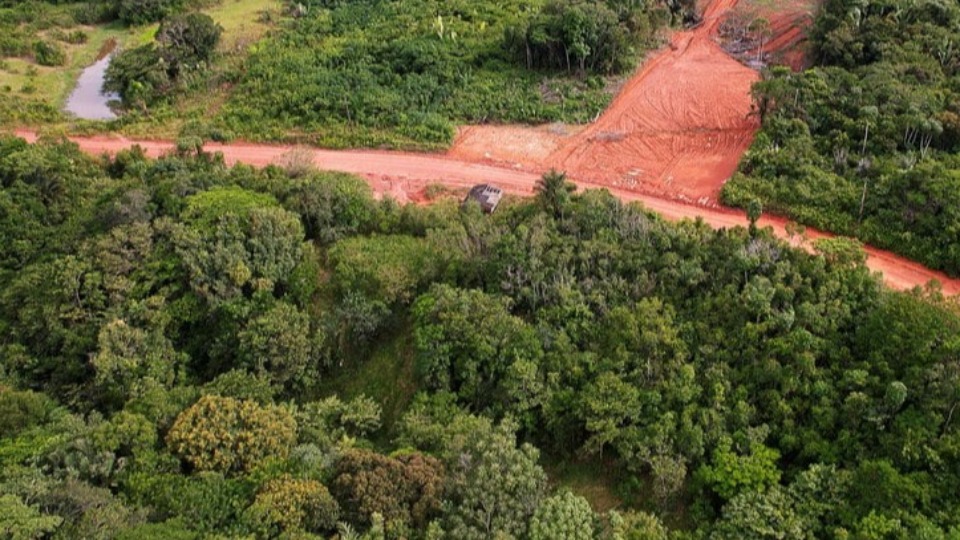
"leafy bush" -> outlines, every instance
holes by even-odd
[[[176,15],[164,20],[155,37],[155,42],[122,52],[114,56],[105,74],[104,89],[119,94],[124,105],[129,108],[144,108],[169,98],[176,85],[189,78],[190,74],[204,69],[214,52],[223,29],[207,15],[196,13],[185,15]]]
[[[135,25],[145,24],[159,21],[165,17],[175,13],[182,8],[184,4],[184,0],[116,0],[115,8],[119,19],[126,24]]]
[[[222,28],[210,16],[200,13],[190,13],[185,15],[175,15],[164,19],[161,23],[155,37],[171,78],[175,78],[184,70],[194,68],[199,64],[210,60],[220,39]]]
[[[209,395],[201,397],[199,401],[179,415],[167,435],[167,443],[173,452],[197,470],[225,472],[248,471],[260,465],[269,457],[284,458],[296,437],[296,421],[287,409],[272,405],[263,407],[251,401],[240,401],[230,398]]]
[[[60,66],[66,63],[67,56],[65,50],[57,44],[39,40],[34,42],[33,47],[34,58],[37,63],[44,66]]]
[[[123,51],[113,57],[105,73],[103,89],[109,92],[115,92],[119,94],[125,106],[130,107],[145,107],[160,100],[169,93],[172,88],[173,83],[167,71],[161,67],[161,53],[154,44],[147,44],[136,48]]]
[[[332,530],[338,521],[339,513],[338,505],[326,488],[316,480],[302,480],[284,476],[268,482],[260,489],[253,504],[245,512],[245,519],[251,523],[251,527],[264,537],[275,537],[282,533],[301,530],[317,533]]]

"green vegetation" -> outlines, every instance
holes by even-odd
[[[645,4],[594,0],[526,0],[517,2],[413,0],[366,0],[355,2],[306,2],[301,16],[257,47],[224,110],[223,120],[230,131],[252,138],[269,139],[295,138],[327,146],[443,147],[451,142],[456,123],[585,121],[595,116],[610,100],[603,75],[629,70],[644,48],[653,42],[653,31],[669,17],[668,9],[650,10]],[[603,25],[597,26],[591,17],[596,11],[605,14]],[[537,50],[534,58],[521,50],[528,46]],[[572,60],[558,66],[559,55]],[[549,35],[541,36],[540,28],[549,28]],[[551,68],[542,72],[527,67]]]
[[[159,27],[155,36],[155,42],[121,52],[111,62],[104,77],[104,89],[119,94],[125,106],[145,108],[149,105],[169,96],[175,85],[208,70],[208,64],[219,41],[222,29],[210,16],[200,13],[192,13],[184,15],[176,15],[165,18]]]
[[[106,87],[122,96],[123,116],[108,127],[132,136],[196,136],[221,140],[240,135],[248,139],[297,141],[334,147],[361,146],[432,149],[448,146],[458,123],[587,121],[604,109],[620,76],[630,71],[645,50],[656,42],[656,29],[675,20],[687,19],[692,7],[683,2],[642,3],[613,0],[526,0],[515,3],[437,0],[285,3],[277,0],[95,0],[61,3],[32,0],[11,8],[0,8],[0,27],[11,29],[12,38],[0,45],[9,88],[0,98],[0,113],[7,122],[58,125],[86,132],[107,129],[102,123],[72,122],[59,113],[81,69],[115,45],[122,51],[113,59]],[[169,41],[172,36],[202,46],[189,49]]]
[[[631,3],[552,0],[544,5],[543,9],[523,25],[507,29],[506,45],[531,68],[565,69],[568,73],[575,70],[581,73],[618,73],[631,69],[632,50],[637,44],[638,36],[649,36],[661,22],[657,17],[665,17],[667,13],[665,9],[657,13],[652,20],[650,16]]]
[[[353,399],[369,395],[381,409],[384,432],[376,437],[377,441],[384,440],[393,435],[392,429],[409,406],[418,390],[418,383],[415,375],[414,354],[408,327],[403,327],[396,331],[398,337],[390,338],[390,330],[386,331],[368,354],[353,355],[354,358],[345,362],[321,382],[317,390],[320,394],[337,393],[345,399]]]
[[[724,202],[745,207],[753,198],[760,198],[767,209],[789,216],[802,223],[860,238],[864,242],[894,251],[952,275],[960,275],[960,165],[956,153],[960,146],[960,93],[957,86],[960,53],[954,45],[959,39],[960,8],[953,3],[892,1],[860,3],[842,0],[824,2],[810,37],[817,67],[799,74],[774,68],[754,88],[756,107],[764,126],[741,164],[740,171],[723,189]]]
[[[128,31],[117,24],[101,24],[91,26],[95,21],[94,8],[85,3],[61,3],[56,5],[38,0],[32,0],[0,6],[0,83],[0,121],[44,123],[62,121],[59,110],[67,99],[81,70],[95,60],[108,42],[118,42],[128,38]]]
[[[155,137],[159,133],[175,139],[187,121],[208,111],[210,94],[224,83],[224,73],[231,72],[247,53],[248,47],[259,39],[276,22],[280,0],[189,0],[176,2],[158,1],[153,3],[171,8],[165,17],[196,13],[198,9],[220,24],[223,30],[217,54],[203,60],[213,63],[203,73],[181,78],[175,90],[178,106],[195,112],[178,111],[179,119],[170,113],[170,106],[160,106],[147,118],[135,114],[121,122],[100,123],[73,120],[60,112],[83,69],[112,51],[135,49],[153,42],[160,23],[129,25],[118,17],[118,4],[129,4],[131,13],[146,13],[131,9],[143,3],[106,0],[67,1],[28,0],[0,5],[0,29],[4,36],[0,45],[0,118],[5,124],[52,125],[84,132],[109,128],[135,134],[148,132]],[[203,107],[193,102],[200,93],[205,97]],[[210,136],[209,129],[202,128],[201,135]]]
[[[297,167],[229,167],[199,147],[152,162],[133,149],[111,159],[85,157],[71,142],[0,139],[0,148],[0,339],[0,535],[21,538],[197,538],[214,536],[258,538],[665,538],[717,540],[747,538],[952,538],[960,529],[960,432],[954,415],[960,400],[960,309],[934,291],[890,292],[866,269],[855,241],[821,242],[815,254],[795,250],[757,227],[715,231],[698,222],[667,223],[600,190],[573,194],[561,173],[545,176],[534,201],[505,205],[491,217],[451,199],[425,208],[375,200],[360,179]]]

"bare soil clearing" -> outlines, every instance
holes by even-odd
[[[508,125],[478,125],[464,126],[459,129],[454,146],[448,151],[447,156],[467,161],[495,164],[514,168],[532,170],[543,170],[548,158],[570,138],[584,130],[584,126],[556,123],[540,126]]]
[[[764,62],[789,66],[796,72],[808,67],[806,30],[814,23],[814,16],[819,0],[739,0],[733,13],[743,22],[761,23],[762,36],[758,36],[754,32],[752,48],[740,57],[748,62],[762,54]]]
[[[693,29],[674,33],[667,48],[653,54],[630,80],[602,116],[590,126],[469,126],[462,128],[448,156],[540,172],[551,168],[566,171],[571,177],[612,188],[645,193],[716,208],[721,187],[737,168],[740,156],[747,150],[759,125],[751,110],[750,86],[759,78],[757,72],[731,57],[719,43],[720,22],[735,12],[768,21],[768,29],[763,46],[763,58],[799,69],[804,66],[804,30],[812,21],[814,0],[713,0],[707,4],[701,25]],[[758,54],[752,49],[741,56],[746,60]]]
[[[600,118],[547,159],[546,165],[565,171],[574,178],[621,189],[674,198],[707,206],[715,206],[722,185],[733,173],[743,152],[748,148],[758,127],[757,119],[751,115],[750,89],[759,74],[727,55],[714,39],[721,19],[736,5],[736,0],[714,0],[707,5],[701,24],[694,29],[674,33],[669,46],[649,59]]]
[[[489,182],[496,184],[512,195],[530,196],[539,177],[539,173],[461,161],[446,156],[377,151],[345,151],[313,150],[315,163],[321,168],[357,174],[368,181],[378,195],[389,195],[401,202],[425,200],[424,192],[430,184],[440,184],[453,188],[468,188],[478,183]],[[716,229],[747,225],[747,218],[741,211],[692,205],[639,192],[576,179],[581,188],[606,188],[622,200],[643,202],[644,206],[670,220],[700,219]],[[960,294],[960,279],[951,279],[944,274],[884,251],[867,247],[868,267],[883,274],[884,282],[892,288],[901,290],[924,285],[935,279],[941,283],[943,292],[948,295]],[[286,146],[238,143],[234,144],[205,144],[206,151],[221,152],[227,163],[244,163],[256,166],[264,166],[274,163],[293,147]],[[125,139],[100,136],[71,138],[85,151],[94,154],[110,154],[139,144],[149,156],[156,157],[174,150],[174,144],[170,142]],[[787,220],[774,216],[763,216],[758,223],[762,227],[771,226],[779,237],[788,238],[785,228]],[[811,240],[833,236],[807,228],[807,237]],[[38,137],[32,131],[19,131],[15,134],[33,142]]]

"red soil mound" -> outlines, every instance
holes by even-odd
[[[713,40],[719,22],[736,0],[716,0],[705,10],[703,23],[693,30],[675,33],[669,47],[650,59],[598,120],[547,159],[546,165],[567,171],[570,176],[578,180],[710,205],[714,205],[722,185],[735,170],[740,156],[747,149],[758,126],[751,115],[750,87],[758,77],[757,73],[731,58]]]

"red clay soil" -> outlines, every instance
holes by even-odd
[[[770,52],[776,63],[788,66],[795,71],[799,72],[807,67],[807,59],[801,45],[806,43],[806,37],[803,29],[809,20],[808,15],[798,15],[796,19],[789,19],[785,18],[774,21],[771,27],[774,33],[771,41],[764,44],[764,49]]]
[[[758,127],[757,119],[751,115],[750,87],[759,78],[757,73],[727,55],[714,40],[720,20],[736,4],[736,0],[715,0],[706,7],[701,24],[694,29],[675,33],[668,47],[649,60],[598,120],[548,158],[545,165],[566,171],[573,178],[620,189],[674,198],[707,206],[715,206],[722,184],[732,175]]]
[[[807,60],[807,45],[806,32],[813,23],[817,0],[774,0],[774,1],[756,2],[761,5],[749,5],[746,9],[753,9],[755,14],[766,19],[769,23],[769,36],[763,43],[763,53],[770,63],[789,66],[796,72],[810,66]]]
[[[809,26],[815,0],[766,0],[762,2],[715,0],[707,6],[702,25],[692,30],[673,33],[669,47],[654,54],[622,90],[607,111],[596,122],[585,128],[555,125],[538,127],[483,125],[463,127],[448,155],[461,159],[533,171],[556,168],[577,179],[610,187],[671,198],[706,206],[716,206],[721,187],[736,169],[740,156],[748,148],[758,124],[751,112],[750,88],[759,74],[729,56],[718,43],[719,23],[734,10],[743,10],[769,21],[769,38],[764,44],[764,59],[800,69],[804,66],[805,29]],[[744,59],[755,57],[756,50],[744,53]]]
[[[584,126],[556,123],[540,126],[508,125],[472,125],[459,128],[455,143],[446,155],[464,161],[493,164],[511,168],[536,171],[544,170],[547,159],[570,137],[582,131]]]
[[[317,166],[326,169],[354,173],[366,179],[378,195],[389,195],[402,202],[423,200],[423,192],[430,184],[441,184],[454,188],[468,188],[478,183],[492,182],[513,195],[530,196],[540,175],[536,173],[460,161],[442,156],[374,151],[345,151],[313,150]],[[627,201],[640,201],[647,208],[670,220],[693,219],[700,218],[713,228],[727,228],[746,225],[747,219],[743,212],[730,209],[708,208],[595,183],[578,181],[580,188],[607,188],[616,196]],[[901,290],[924,285],[935,279],[941,283],[943,292],[948,295],[960,295],[960,279],[953,279],[916,263],[884,251],[868,248],[867,267],[883,274],[884,282],[892,288]],[[210,143],[204,149],[222,153],[227,164],[240,162],[256,166],[265,166],[276,162],[285,153],[295,147],[239,143],[226,145]],[[137,144],[149,155],[155,157],[174,150],[171,142],[133,140],[105,137],[74,137],[73,141],[83,150],[93,154],[112,154]],[[787,238],[784,219],[773,216],[763,216],[759,222],[760,227],[771,226],[779,237]],[[806,236],[812,240],[832,235],[809,229]],[[36,133],[17,130],[17,135],[31,141],[36,140]]]

